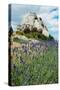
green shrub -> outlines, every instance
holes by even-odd
[[[53,36],[49,35],[49,40],[53,40],[54,39]]]
[[[12,39],[14,40],[12,41],[16,42],[20,42],[20,39],[17,37],[16,37]]]
[[[16,34],[21,35],[25,34],[21,31],[16,31]]]
[[[16,31],[16,34],[21,35],[23,35],[29,38],[32,38],[40,40],[40,39],[43,40],[50,40],[54,39],[53,36],[49,35],[49,37],[44,36],[41,31],[40,33],[39,31],[38,33],[37,28],[33,28],[33,30],[31,32],[29,28],[25,28],[27,29],[24,29],[24,33],[23,31]]]

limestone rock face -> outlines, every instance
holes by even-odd
[[[23,21],[21,26],[20,24],[20,28],[19,26],[20,30],[24,31],[24,29],[29,28],[31,32],[33,29],[34,28],[36,28],[38,32],[40,32],[44,35],[48,37],[49,35],[47,27],[44,25],[42,18],[37,16],[36,13],[28,13],[28,14],[24,16]]]

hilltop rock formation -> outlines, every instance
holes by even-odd
[[[28,14],[24,16],[22,24],[23,25],[19,25],[17,26],[17,30],[20,30],[25,31],[23,30],[27,31],[25,30],[29,31],[28,30],[32,31],[36,31],[41,33],[42,34],[47,37],[49,37],[48,29],[47,28],[44,24],[42,18],[37,16],[36,13],[28,13]]]

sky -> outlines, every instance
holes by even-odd
[[[16,4],[12,4],[11,7],[11,24],[13,28],[13,30],[16,30],[17,25],[21,24],[21,23],[23,19],[24,15],[28,14],[26,13],[34,12],[38,15],[37,16],[41,17],[46,26],[47,26],[49,34],[51,34],[57,41],[58,39],[59,33],[58,35],[59,31],[59,25],[58,27],[59,23],[59,11],[58,7],[54,6],[48,6],[34,5],[30,5]]]

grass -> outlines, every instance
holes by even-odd
[[[24,53],[21,51],[20,53],[23,58],[25,62],[25,64],[21,64],[18,59],[18,58],[15,57],[14,61],[13,59],[12,61],[12,65],[14,65],[16,66],[12,68],[11,75],[12,76],[11,79],[12,85],[32,85],[43,84],[47,84],[58,83],[58,54],[57,56],[58,51],[57,48],[52,46],[53,47],[49,47],[48,51],[41,56],[40,54],[36,55],[36,57],[30,57],[33,55],[28,55]],[[14,56],[13,57],[14,59]]]

